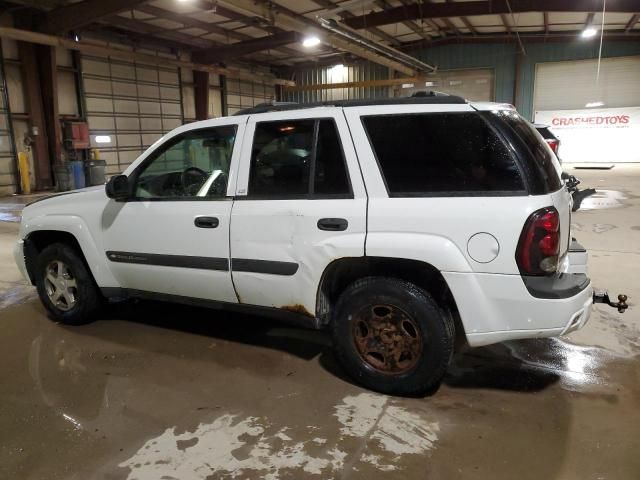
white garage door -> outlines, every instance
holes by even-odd
[[[179,73],[177,68],[126,62],[109,58],[83,55],[82,60],[82,73],[92,148],[100,149],[102,158],[107,161],[107,174],[114,174],[122,171],[153,143],[165,133],[181,125],[183,121]]]
[[[228,115],[232,115],[243,109],[255,106],[259,104],[275,100],[275,89],[273,85],[258,81],[254,82],[233,78],[227,78],[226,84],[227,94],[226,98]]]
[[[640,162],[640,153],[635,146],[640,130],[640,56],[601,59],[599,80],[596,82],[597,60],[544,63],[536,64],[536,72],[534,96],[535,122],[549,124],[561,140],[560,156],[566,163],[607,163]]]
[[[494,101],[494,71],[491,69],[469,69],[467,70],[460,70],[440,71],[436,74],[428,76],[428,79],[424,83],[403,85],[400,91],[400,96],[404,97],[409,96],[416,92],[421,91],[435,90],[453,95],[457,95],[472,101]]]

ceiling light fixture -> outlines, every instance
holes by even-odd
[[[583,38],[589,38],[594,37],[597,33],[597,29],[596,29],[592,27],[588,27],[582,31],[581,36]]]
[[[308,37],[303,40],[302,45],[307,48],[315,47],[321,43],[319,38],[315,36],[311,37]]]

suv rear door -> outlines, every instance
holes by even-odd
[[[315,315],[317,287],[325,269],[335,258],[364,256],[367,198],[354,147],[341,109],[328,107],[302,111],[276,112],[254,116],[249,119],[243,146],[231,223],[231,249],[233,282],[241,303],[280,308]]]

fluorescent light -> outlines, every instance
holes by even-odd
[[[302,45],[305,47],[309,48],[314,47],[320,44],[320,40],[318,37],[314,36],[312,37],[308,37],[303,40]]]
[[[594,36],[597,34],[597,30],[595,28],[591,27],[590,27],[583,30],[581,36],[584,38],[589,38]]]
[[[596,101],[594,102],[589,102],[585,104],[586,109],[587,108],[600,107],[604,105],[605,104],[601,101]]]
[[[405,89],[410,88],[414,88],[415,85],[412,83],[405,83],[401,85],[401,88]]]
[[[97,135],[95,138],[95,142],[100,144],[111,143],[111,137],[107,135]]]

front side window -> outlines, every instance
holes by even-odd
[[[443,194],[453,194],[462,195],[493,192],[524,192],[524,185],[518,168],[507,148],[498,136],[478,113],[434,113],[364,116],[362,120],[378,162],[390,196],[419,196]]]
[[[254,138],[251,159],[248,196],[275,198],[349,195],[351,191],[343,152],[335,122],[327,119],[317,120],[301,120],[265,122],[257,123]]]
[[[236,134],[236,126],[224,126],[188,132],[171,140],[164,146],[160,147],[144,165],[135,182],[135,196],[142,199],[201,198],[213,199],[225,197],[231,160]]]

